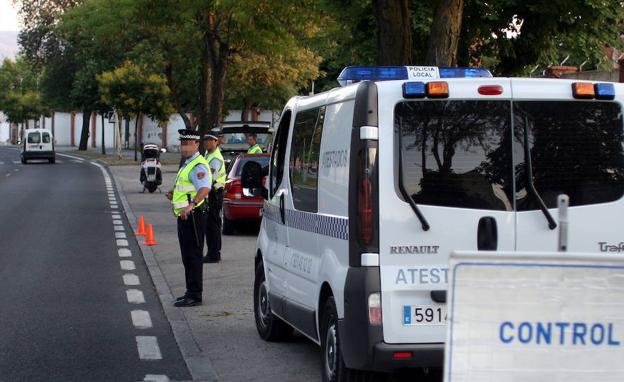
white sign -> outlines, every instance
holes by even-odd
[[[499,382],[526,381],[537,382],[624,381],[624,256],[608,254],[536,253],[475,253],[462,252],[451,255],[449,271],[449,316],[448,337],[445,354],[445,382],[495,381]]]
[[[408,66],[408,78],[411,80],[417,80],[438,79],[439,77],[439,71],[438,67],[430,66]]]

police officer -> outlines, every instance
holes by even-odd
[[[257,143],[257,135],[254,133],[249,133],[247,136],[247,143],[248,143],[250,147],[247,152],[247,154],[258,154],[262,153],[262,149],[261,148]]]
[[[203,266],[202,262],[204,235],[207,214],[206,211],[205,200],[212,186],[212,176],[205,158],[198,152],[200,137],[196,131],[188,129],[180,129],[180,150],[183,162],[177,174],[174,188],[166,194],[171,201],[174,215],[177,219],[178,236],[183,264],[185,269],[186,293],[182,296],[176,299],[175,306],[180,307],[196,306],[202,304],[203,274]]]
[[[208,196],[208,212],[206,228],[206,242],[208,247],[207,254],[202,261],[205,263],[215,263],[221,261],[221,214],[223,199],[223,190],[226,179],[226,171],[225,162],[218,146],[219,139],[216,135],[210,134],[205,134],[203,140],[204,148],[206,149],[205,156],[210,168],[213,180],[212,184],[212,188]]]

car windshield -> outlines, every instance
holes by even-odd
[[[255,157],[245,157],[240,159],[235,172],[234,174],[230,174],[230,176],[240,177],[241,175],[242,170],[245,164],[251,161],[253,161],[259,163],[263,168],[263,170],[267,171],[268,169],[269,162],[270,158],[269,156],[257,156]]]
[[[225,133],[224,136],[224,145],[247,145],[247,135],[244,133]],[[267,133],[258,133],[257,136],[257,143],[261,146],[266,146],[270,140],[271,134]]]
[[[624,135],[620,104],[609,102],[547,101],[489,101],[447,100],[423,102],[402,102],[395,107],[395,126],[400,142],[400,181],[405,192],[416,204],[452,207],[498,210],[537,210],[539,206],[527,187],[531,182],[547,207],[556,208],[558,194],[568,194],[571,206],[611,202],[624,196]],[[526,178],[532,171],[532,179]]]

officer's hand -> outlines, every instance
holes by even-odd
[[[172,200],[173,196],[173,192],[172,191],[168,191],[166,194],[166,197],[170,200]]]
[[[189,216],[193,209],[193,207],[194,206],[190,205],[186,207],[181,211],[181,215],[180,216],[182,220],[187,220],[188,216]]]

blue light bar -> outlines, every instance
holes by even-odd
[[[615,97],[615,89],[614,84],[610,83],[597,83],[594,85],[595,91],[595,98],[601,100],[613,100]]]
[[[407,80],[408,76],[407,67],[402,66],[386,67],[361,67],[351,66],[343,69],[338,78],[338,81],[342,87],[352,83],[367,80],[373,81],[396,80]]]
[[[450,67],[439,67],[440,78],[489,78],[493,77],[490,71],[486,69],[482,68],[472,68]]]
[[[424,98],[426,94],[426,86],[424,82],[405,82],[402,86],[403,97],[407,99],[412,98]]]

